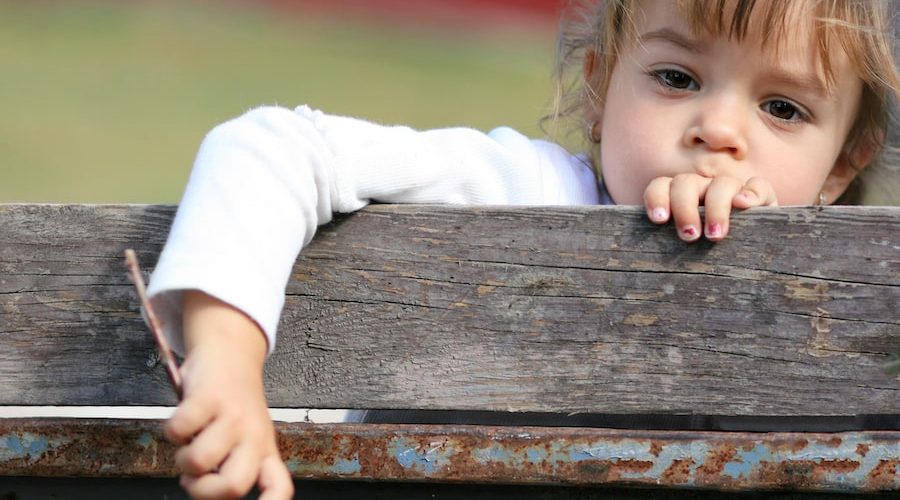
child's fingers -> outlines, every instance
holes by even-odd
[[[235,434],[233,425],[226,419],[218,418],[205,428],[186,446],[181,447],[175,454],[175,464],[178,469],[190,476],[200,476],[216,469],[222,463],[232,450],[240,436]]]
[[[701,238],[701,222],[699,212],[700,201],[704,198],[706,190],[712,179],[693,174],[682,174],[673,178],[670,192],[671,210],[679,237],[684,241],[691,242]]]
[[[260,472],[261,462],[260,450],[257,447],[256,443],[250,443],[240,446],[238,446],[223,464],[219,472],[220,477],[223,481],[226,494],[236,492],[242,495],[246,494],[254,484],[259,476]]]
[[[233,499],[242,498],[249,490],[242,492],[237,491],[237,489],[231,489],[225,485],[219,473],[209,473],[202,476],[196,477],[185,474],[181,476],[180,485],[188,494],[193,500],[212,500]]]
[[[751,177],[744,185],[741,190],[734,198],[732,203],[735,208],[744,209],[760,206],[778,206],[777,197],[773,187],[767,180],[759,177]]]
[[[259,457],[253,448],[245,446],[239,446],[233,450],[218,472],[195,476],[188,474],[182,476],[181,485],[193,499],[202,499],[241,498],[252,488],[259,471],[258,466]]]
[[[176,444],[187,444],[202,429],[214,418],[215,413],[214,406],[196,397],[194,398],[187,398],[181,403],[172,416],[166,423],[164,429],[164,433],[167,439]]]
[[[212,500],[226,498],[221,495],[215,496],[205,493],[209,488],[207,485],[217,477],[217,473],[208,473],[201,476],[193,476],[186,474],[181,474],[179,483],[182,489],[184,489],[193,500]]]
[[[289,471],[284,463],[278,455],[273,454],[264,458],[260,470],[258,485],[261,492],[259,500],[286,500],[292,498],[294,493],[294,485]]]
[[[707,238],[712,241],[718,241],[724,238],[728,232],[730,216],[734,197],[742,189],[742,184],[739,179],[729,176],[720,176],[713,179],[709,185],[704,199],[705,215],[705,227],[704,232]]]
[[[652,180],[645,189],[644,194],[644,204],[649,219],[656,224],[662,224],[668,221],[670,213],[669,209],[670,205],[670,193],[672,177],[659,177]]]

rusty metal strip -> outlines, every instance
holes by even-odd
[[[796,433],[759,433],[672,431],[644,431],[572,428],[354,424],[278,424],[279,442],[284,458],[295,477],[321,479],[428,480],[447,482],[530,484],[628,485],[708,488],[728,490],[777,489],[781,490],[866,492],[900,490],[900,432]],[[0,476],[164,477],[177,475],[173,462],[174,448],[162,438],[162,422],[148,420],[0,419]]]

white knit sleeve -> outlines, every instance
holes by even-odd
[[[203,141],[167,241],[151,279],[148,292],[162,320],[166,334],[178,352],[185,352],[181,329],[181,299],[184,290],[200,290],[236,307],[254,320],[266,334],[270,352],[274,348],[276,331],[284,300],[284,290],[294,262],[301,248],[311,240],[317,226],[330,221],[333,212],[352,212],[373,201],[406,203],[503,204],[594,203],[597,189],[589,170],[557,147],[532,141],[507,128],[487,134],[468,129],[449,129],[421,132],[404,127],[386,127],[356,119],[330,116],[303,106],[294,111],[272,107],[257,109],[213,129]]]

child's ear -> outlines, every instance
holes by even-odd
[[[823,186],[822,191],[829,203],[833,203],[844,193],[854,179],[870,164],[879,148],[880,140],[871,136],[861,138],[850,145],[841,152]]]
[[[596,50],[592,48],[587,48],[585,52],[583,64],[584,81],[585,89],[588,95],[596,97],[596,87],[597,55]],[[593,98],[589,100],[591,104],[586,111],[586,117],[589,124],[600,122],[602,115],[602,106],[599,98]]]
[[[584,77],[585,81],[589,84],[592,82],[592,78],[596,67],[596,51],[590,47],[589,49],[585,49],[585,53],[583,67]]]

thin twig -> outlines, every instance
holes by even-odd
[[[180,401],[182,397],[182,382],[177,363],[172,350],[162,331],[161,325],[150,302],[147,297],[145,284],[141,275],[136,253],[131,249],[125,249],[125,263],[135,287],[140,301],[158,348],[160,357],[164,364],[169,379]]]

